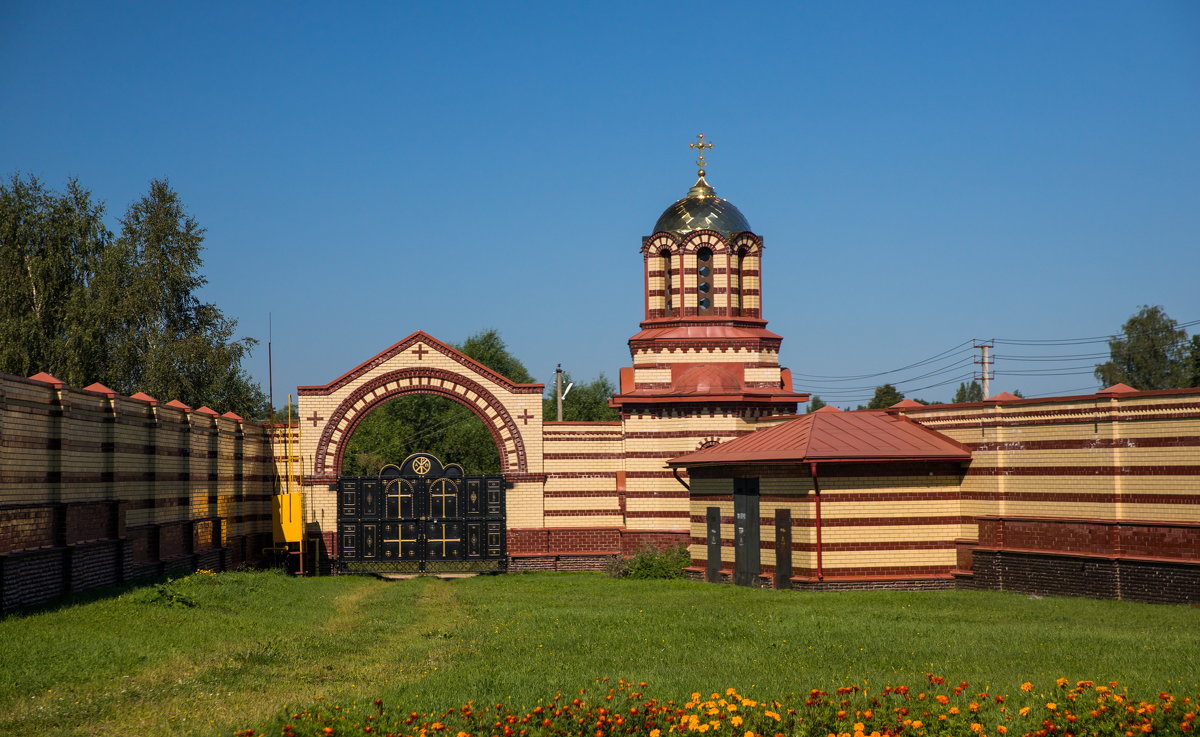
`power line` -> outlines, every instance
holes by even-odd
[[[968,340],[942,352],[923,360],[895,369],[874,373],[842,377],[825,375],[812,375],[793,372],[793,376],[810,379],[827,379],[835,381],[851,381],[878,377],[911,369],[937,360],[973,342]]]
[[[972,339],[920,360],[897,368],[877,372],[843,376],[833,375],[806,374],[793,371],[793,377],[800,380],[806,390],[838,402],[860,401],[871,397],[877,386],[842,384],[851,382],[888,377],[922,367],[930,367],[924,373],[902,378],[890,378],[886,380],[906,395],[962,381],[978,380],[975,373],[955,377],[915,388],[908,388],[912,383],[946,375],[972,364],[979,339]],[[1109,351],[1092,349],[1092,351],[1044,354],[1030,353],[992,353],[988,358],[989,365],[1016,363],[1018,367],[1010,370],[992,369],[992,375],[1037,377],[1093,375],[1097,364],[1112,357]],[[1042,349],[1106,344],[1123,336],[1123,332],[1109,335],[1043,339],[1021,338],[998,338],[987,341],[1006,346],[1022,346],[1036,350]],[[1059,395],[1093,388],[1083,387],[1033,395],[1038,397]],[[1177,330],[1200,325],[1200,318],[1174,324]],[[1023,363],[1044,364],[1040,367],[1020,368]],[[1175,346],[1186,345],[1190,339],[1186,337]]]

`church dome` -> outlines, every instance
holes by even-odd
[[[701,176],[685,197],[677,201],[665,210],[656,222],[653,232],[669,232],[680,236],[693,231],[704,229],[714,230],[727,237],[734,233],[750,231],[751,227],[745,217],[736,206],[724,199],[717,197],[714,190],[705,180],[702,171]]]

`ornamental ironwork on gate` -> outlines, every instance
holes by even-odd
[[[505,483],[502,476],[467,476],[458,464],[445,464],[430,454],[420,453],[409,456],[402,464],[385,466],[378,477],[340,477],[338,484],[339,566],[346,572],[417,573],[502,571],[506,568]]]

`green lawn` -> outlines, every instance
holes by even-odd
[[[152,586],[91,603],[0,621],[0,734],[213,735],[260,724],[289,704],[376,697],[422,712],[467,702],[530,704],[558,688],[578,689],[599,676],[649,681],[647,692],[665,698],[732,687],[757,698],[849,684],[916,684],[928,671],[1002,693],[1013,691],[1025,680],[1046,684],[1058,677],[1129,683],[1141,693],[1162,690],[1195,695],[1200,688],[1200,608],[964,591],[807,593],[763,591],[688,582],[612,580],[596,574],[524,574],[445,581],[425,579],[391,583],[358,576],[295,580],[273,572],[192,576],[172,586],[197,606],[168,605]]]

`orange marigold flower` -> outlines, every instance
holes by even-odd
[[[333,735],[335,730],[331,727],[325,727],[323,730],[323,734],[327,736],[329,735]]]
[[[1032,690],[1033,686],[1032,682],[1023,682],[1020,687],[1023,692],[1028,692]]]
[[[1019,712],[1019,716],[1025,716],[1029,714],[1032,709],[1028,706],[1020,708]]]
[[[1060,677],[1060,678],[1056,679],[1056,685],[1061,688],[1065,686],[1069,683],[1068,679]]]
[[[940,694],[935,697],[939,704],[945,705],[949,703],[949,699],[945,694]]]
[[[979,723],[971,723],[970,726],[971,731],[978,733],[982,732],[983,726]]]
[[[1003,735],[1007,733],[1007,727],[1003,725],[998,725],[996,729],[999,734]]]
[[[1048,702],[1045,707],[1049,710],[1053,711],[1057,709],[1057,704],[1053,702]]]
[[[920,720],[916,720],[912,722],[912,725],[914,729],[919,729],[925,726],[923,722]]]

